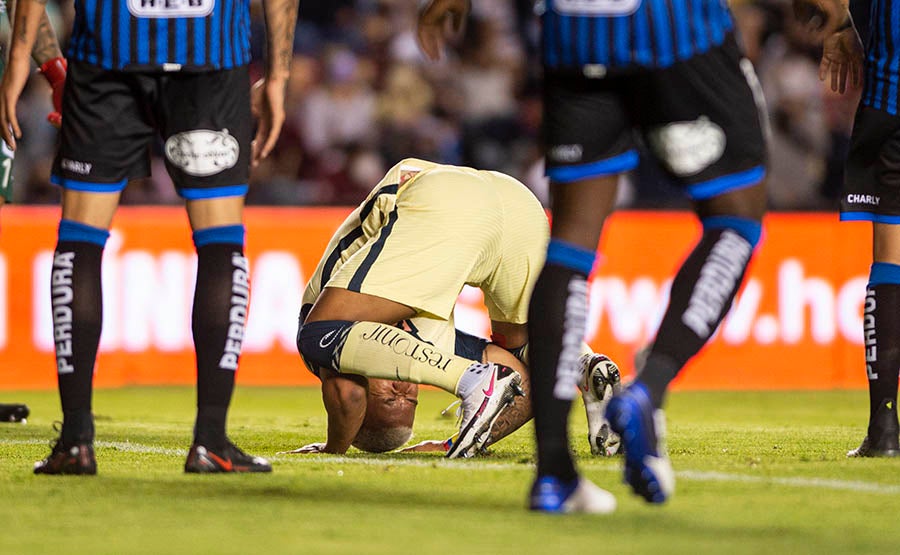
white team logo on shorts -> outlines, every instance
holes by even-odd
[[[722,128],[704,115],[696,120],[671,123],[651,130],[648,134],[650,145],[657,158],[676,176],[689,176],[699,173],[721,158],[725,150],[726,136]]]
[[[237,162],[240,150],[239,144],[236,138],[229,134],[227,128],[220,131],[198,129],[175,134],[168,138],[165,144],[165,155],[170,162],[187,174],[194,176],[209,176],[233,167]]]
[[[215,4],[215,0],[128,0],[128,8],[130,13],[136,17],[148,18],[205,17],[211,13]]]

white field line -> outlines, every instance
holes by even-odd
[[[104,449],[111,449],[130,453],[143,454],[157,454],[161,455],[182,457],[187,455],[187,450],[166,448],[136,443],[126,442],[94,441],[95,448]],[[47,440],[42,440],[34,439],[30,440],[0,439],[0,445],[45,445],[50,447],[51,442]]]
[[[677,478],[690,481],[707,482],[727,482],[847,491],[894,495],[900,494],[900,485],[882,484],[871,482],[812,477],[755,476],[721,472],[693,470],[676,471]],[[474,460],[462,460],[454,461],[438,458],[427,460],[416,458],[402,458],[398,456],[367,458],[319,455],[277,455],[269,460],[292,464],[315,464],[373,466],[392,466],[451,469],[470,471],[524,470],[531,465],[505,463],[493,463]],[[95,446],[99,448],[139,454],[153,454],[177,457],[184,457],[188,451],[181,449],[174,449],[129,442],[96,441]],[[578,464],[593,471],[620,472],[620,465],[611,461],[600,463],[584,459]],[[46,445],[48,441],[32,440],[0,439],[0,445]]]

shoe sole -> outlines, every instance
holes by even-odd
[[[892,449],[883,450],[871,449],[864,451],[860,451],[859,449],[855,449],[848,452],[846,456],[849,458],[891,458],[900,457],[900,450]]]
[[[80,470],[74,471],[68,471],[70,470],[56,472],[42,471],[35,470],[34,473],[35,475],[60,476],[66,475],[71,476],[95,476],[97,473],[96,469],[92,470],[84,471]]]
[[[653,426],[652,422],[646,422],[646,417],[634,401],[620,397],[615,397],[609,403],[607,415],[612,430],[620,436],[625,452],[625,467],[624,472],[625,482],[629,484],[634,492],[650,503],[660,504],[667,500],[668,494],[664,491],[662,473],[672,471],[668,459],[651,454],[650,442],[646,432],[648,426]]]
[[[605,389],[607,385],[611,387],[613,396],[617,395],[621,390],[621,381],[620,372],[617,370],[610,380],[598,370],[599,362],[591,365],[589,381],[590,386],[594,395],[598,400],[602,400],[605,396]],[[612,365],[618,368],[611,360]]]
[[[616,508],[617,504],[615,498],[608,492],[591,483],[580,487],[585,487],[584,492],[576,488],[566,499],[560,500],[558,496],[551,496],[548,500],[539,496],[529,498],[529,510],[535,512],[555,515],[572,514],[611,514]]]
[[[190,467],[185,466],[184,471],[185,473],[194,474],[222,474],[245,473],[268,473],[272,472],[272,468],[235,467],[231,470],[227,470],[219,468],[218,469],[214,469]]]
[[[589,365],[588,383],[592,393],[598,403],[602,403],[605,396],[605,390],[608,385],[612,388],[612,394],[609,398],[620,393],[622,388],[620,374],[614,362],[605,357],[597,362]],[[612,456],[621,451],[621,441],[618,445],[615,452],[609,454],[606,443],[609,439],[610,431],[609,423],[603,423],[594,434],[589,429],[588,442],[593,455]],[[604,360],[608,360],[617,370],[610,378],[604,375],[598,368]],[[588,424],[590,428],[590,415]]]
[[[482,448],[489,438],[490,432],[499,416],[514,400],[516,396],[524,395],[521,385],[521,375],[514,375],[505,387],[493,412],[485,418],[484,414],[472,418],[465,428],[459,434],[459,441],[453,445],[447,453],[446,457],[450,459],[466,457],[473,448],[477,451]],[[488,420],[485,424],[476,430],[472,430],[474,425],[478,420]]]
[[[65,467],[57,471],[52,471],[41,467],[33,469],[33,473],[36,475],[69,475],[92,476],[96,475],[97,471],[96,467],[90,468],[74,467],[76,468]]]

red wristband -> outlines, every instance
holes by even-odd
[[[55,57],[42,64],[39,69],[41,73],[51,85],[51,86],[64,81],[66,77],[67,67],[67,60],[63,57]]]

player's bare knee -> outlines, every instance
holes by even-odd
[[[900,225],[895,224],[873,223],[873,262],[879,262],[900,265]]]
[[[241,224],[244,204],[244,199],[242,195],[186,201],[186,207],[192,229],[197,230],[213,227]]]
[[[730,191],[714,197],[696,201],[697,214],[702,218],[721,216],[730,216],[760,222],[765,214],[767,202],[765,180],[750,186]]]

